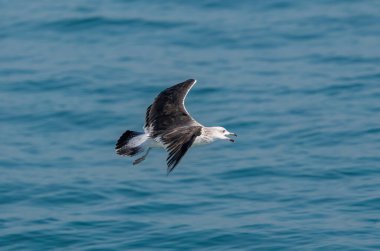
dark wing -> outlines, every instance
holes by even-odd
[[[147,108],[146,113],[144,128],[144,131],[147,132],[149,131],[149,126],[150,128],[149,123],[149,115],[152,105],[151,105]]]
[[[151,106],[149,106],[147,110],[145,127],[150,131],[154,131],[152,136],[154,136],[161,132],[172,129],[178,127],[195,125],[199,126],[200,124],[195,121],[189,114],[186,109],[184,105],[184,101],[188,92],[191,88],[197,81],[193,79],[190,79],[183,82],[175,85],[161,92],[156,98]]]
[[[180,161],[190,147],[193,143],[196,137],[201,135],[202,126],[191,126],[189,127],[185,127],[175,128],[174,130],[166,132],[160,135],[160,139],[164,145],[169,154],[167,158],[167,167],[168,165],[167,172],[168,174],[173,170]]]

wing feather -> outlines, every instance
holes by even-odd
[[[184,101],[189,91],[196,82],[196,80],[190,79],[175,85],[166,89],[159,94],[155,99],[153,103],[147,110],[146,120],[145,127],[150,129],[154,137],[160,132],[172,129],[176,127],[197,125],[197,126],[201,125],[193,119],[187,111],[184,105]]]
[[[163,133],[160,137],[164,144],[166,149],[169,153],[167,159],[167,167],[168,165],[167,172],[168,174],[175,168],[191,146],[195,140],[196,137],[201,135],[201,131],[202,127],[200,126],[193,126],[187,127],[177,128],[171,131]]]
[[[149,132],[150,128],[149,123],[149,116],[152,105],[152,104],[147,108],[146,113],[145,122],[144,126],[144,130],[145,132]]]

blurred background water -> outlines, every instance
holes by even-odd
[[[380,250],[380,2],[375,0],[330,0],[308,1],[295,0],[217,1],[84,1],[0,1],[0,250],[126,250],[142,249],[191,250]],[[210,126],[219,125],[239,134],[237,143],[221,142],[199,148],[191,149],[171,175],[166,177],[165,151],[153,150],[148,159],[137,167],[131,167],[132,160],[115,155],[113,145],[124,129],[141,130],[146,108],[162,89],[189,78],[199,80],[187,99],[187,108],[199,122]]]

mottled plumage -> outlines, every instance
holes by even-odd
[[[192,118],[187,111],[184,105],[184,101],[187,94],[196,81],[192,79],[186,81],[178,84],[166,89],[157,96],[152,104],[148,107],[146,115],[146,130],[152,133],[153,138],[154,137],[168,130],[179,127],[184,126],[202,126]]]
[[[226,136],[231,135],[236,135],[221,127],[205,127],[193,119],[187,111],[184,105],[184,101],[189,91],[196,82],[196,80],[190,79],[164,90],[157,96],[152,104],[147,108],[144,129],[145,133],[134,132],[128,130],[121,136],[117,143],[115,148],[117,153],[121,155],[133,156],[141,152],[146,146],[148,149],[146,154],[133,162],[137,164],[144,160],[152,147],[163,147],[168,151],[167,164],[169,173],[175,168],[188,150],[193,145],[200,145],[210,143],[216,139],[225,139],[233,142],[234,141]]]

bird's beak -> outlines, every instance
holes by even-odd
[[[228,136],[233,136],[237,137],[237,134],[235,133],[229,133]],[[230,138],[229,139],[230,142],[235,142],[235,140]]]

